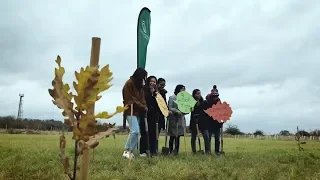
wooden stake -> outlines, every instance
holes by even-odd
[[[186,120],[184,116],[183,123],[184,137],[184,143],[185,149],[185,153],[187,153],[186,142]]]
[[[95,155],[94,150],[96,149],[92,149],[92,159],[94,162],[94,153]]]
[[[133,109],[133,104],[131,104],[130,120],[129,126],[130,130],[129,132],[130,134],[129,133],[130,137],[130,146],[129,151],[130,155],[129,158],[130,156],[129,161],[129,166],[131,163],[131,158],[132,160],[131,153],[133,152],[130,152],[134,150],[132,148],[131,150],[132,142],[132,123]]]
[[[113,136],[115,148],[118,147],[116,145],[116,141],[115,132],[113,132]]]
[[[100,47],[101,43],[101,39],[97,37],[93,37],[92,40],[91,53],[90,62],[90,66],[93,67],[97,66],[99,65]],[[90,150],[89,148],[85,148],[83,151],[82,160],[80,171],[80,180],[88,180],[89,165],[90,155]],[[87,112],[87,113],[89,116],[93,116],[94,114],[95,104],[94,104],[90,106]]]

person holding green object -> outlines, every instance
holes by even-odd
[[[180,84],[176,86],[174,93],[174,95],[170,96],[168,102],[169,111],[171,111],[171,112],[168,117],[168,124],[169,122],[168,129],[168,136],[170,136],[169,143],[169,147],[170,151],[168,152],[175,154],[176,156],[179,152],[180,140],[180,136],[182,136],[184,135],[184,131],[183,124],[184,114],[180,111],[178,110],[178,106],[176,103],[177,94],[182,91],[185,91],[185,86]],[[175,148],[174,146],[175,143]]]

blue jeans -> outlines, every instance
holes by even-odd
[[[125,147],[126,150],[130,150],[132,153],[136,148],[138,140],[139,128],[139,118],[136,116],[132,116],[132,125],[131,134],[129,134]],[[127,116],[126,119],[127,119],[127,123],[130,124],[131,118],[131,116]],[[132,135],[132,142],[130,142],[130,139]]]
[[[205,148],[205,152],[210,153],[211,153],[211,142],[210,144],[211,138],[211,136],[209,139],[209,134],[208,130],[205,130],[201,132],[203,137]],[[197,136],[197,132],[192,131],[191,134],[191,147],[193,152],[195,153],[196,151],[196,144]],[[210,138],[210,141],[209,140]]]
[[[215,132],[213,132],[209,131],[209,141],[211,145],[211,139],[212,135],[214,135],[215,143],[215,151],[216,153],[220,152],[220,129]]]

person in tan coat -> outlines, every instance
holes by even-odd
[[[128,159],[134,158],[133,152],[136,148],[138,140],[139,128],[139,123],[140,117],[143,117],[144,115],[148,110],[147,105],[145,99],[143,87],[144,87],[147,76],[147,72],[142,68],[137,68],[136,70],[130,78],[131,79],[127,80],[124,86],[122,91],[123,97],[123,101],[124,105],[130,107],[123,113],[124,119],[125,120],[123,123],[124,129],[126,125],[126,121],[130,124],[131,119],[132,119],[132,123],[131,132],[128,137],[125,146],[125,150],[122,156]],[[131,115],[131,103],[133,106],[133,114],[131,118]]]

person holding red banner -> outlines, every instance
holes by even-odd
[[[128,137],[125,146],[125,150],[123,154],[123,157],[130,159],[134,158],[133,152],[137,146],[139,130],[139,120],[142,114],[146,114],[144,113],[148,111],[147,105],[145,99],[143,87],[144,87],[147,76],[147,72],[142,68],[137,68],[133,75],[131,76],[129,80],[127,80],[122,90],[123,100],[124,105],[130,107],[126,110],[125,110],[123,114],[124,118],[123,126],[126,127],[126,121],[131,125],[133,126],[129,128],[131,128],[131,132]],[[133,107],[132,109],[130,108]]]
[[[222,126],[223,123],[220,123],[208,115],[204,112],[202,114],[202,118],[208,120],[208,127],[209,137],[210,147],[211,145],[211,139],[214,134],[215,144],[215,152],[218,156],[220,152],[220,130]],[[203,103],[203,109],[206,110],[210,108],[215,104],[215,105],[219,102],[221,102],[219,96],[218,90],[216,85],[214,85],[212,91],[211,89],[211,93],[206,96],[206,100]]]

